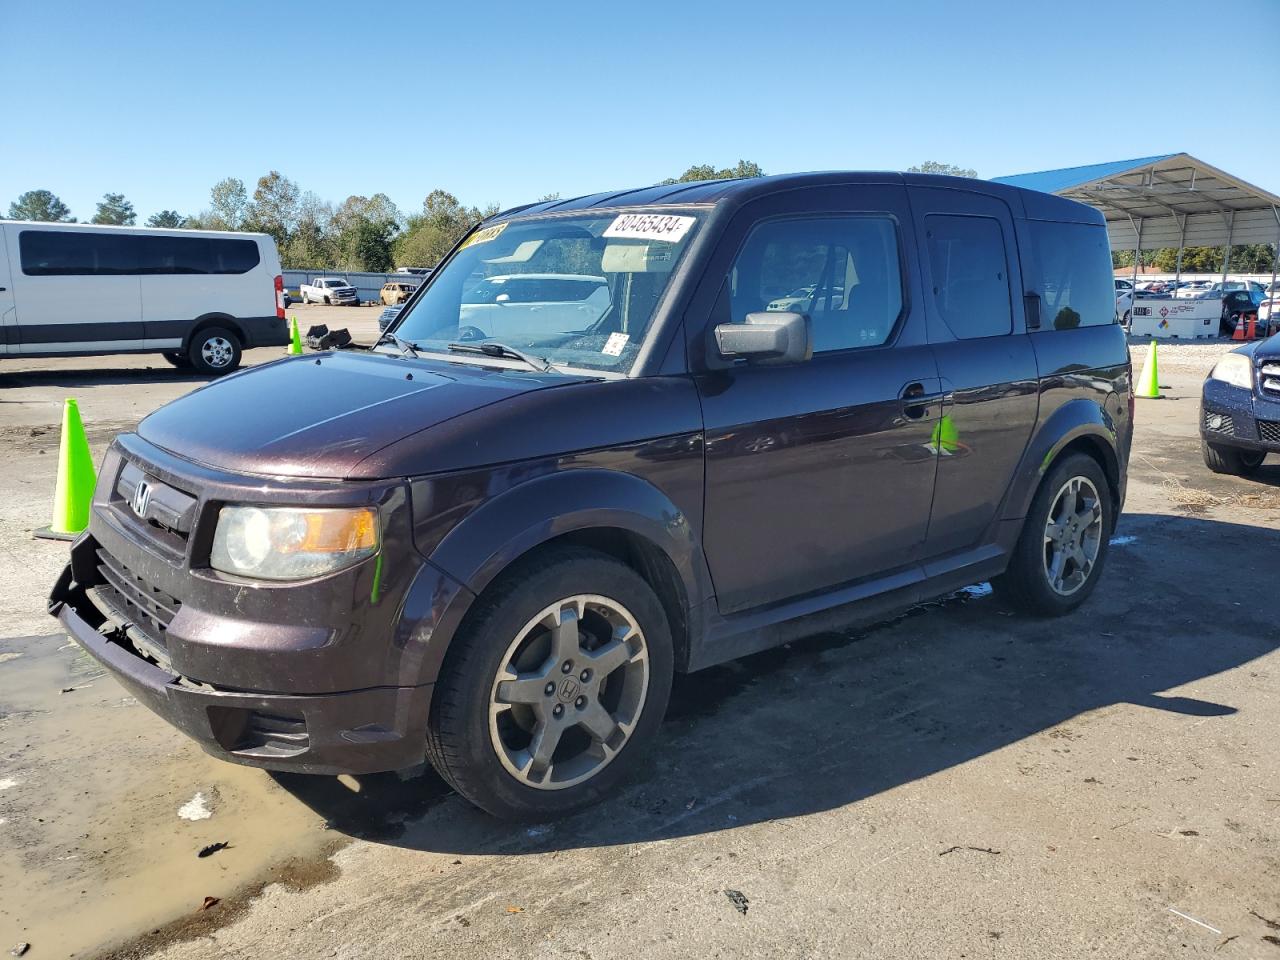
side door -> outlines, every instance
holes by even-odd
[[[1038,371],[1035,352],[1026,334],[1017,243],[1011,211],[1000,198],[961,190],[912,187],[910,191],[924,285],[928,332],[947,402],[936,438],[940,455],[926,554],[930,558],[982,545],[994,539],[996,514],[1035,425],[1038,409]]]
[[[8,247],[6,235],[9,231],[0,223],[0,355],[17,352],[17,339],[16,316],[10,261],[7,251]]]
[[[13,273],[16,306],[21,312],[18,353],[80,353],[140,349],[143,345],[140,284],[131,234],[38,228],[24,228],[17,231],[18,261]]]
[[[940,410],[938,374],[915,308],[920,293],[909,253],[914,241],[904,187],[890,183],[813,188],[749,202],[730,222],[686,315],[691,362],[704,413],[706,447],[704,544],[721,614],[752,608],[915,565],[924,543],[933,491],[936,456],[930,440]],[[795,290],[813,286],[806,303],[815,349],[811,360],[787,366],[759,366],[720,359],[710,335],[716,324],[741,322]]]

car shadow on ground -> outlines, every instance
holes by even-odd
[[[659,743],[622,791],[592,809],[549,826],[530,829],[497,822],[461,801],[432,771],[410,779],[391,774],[342,779],[276,774],[277,781],[327,819],[331,828],[359,837],[416,849],[453,854],[534,853],[682,837],[832,809],[945,770],[1056,728],[1088,711],[1121,703],[1170,712],[1192,724],[1237,712],[1233,706],[1164,692],[1244,664],[1280,647],[1280,633],[1248,587],[1210,575],[1213,571],[1264,562],[1280,553],[1280,531],[1197,518],[1142,514],[1125,516],[1098,591],[1081,610],[1064,619],[1037,620],[1015,615],[994,596],[958,597],[924,607],[861,633],[825,634],[678,679]]]
[[[158,365],[150,367],[88,368],[60,367],[56,369],[0,372],[0,392],[7,388],[30,387],[65,387],[69,388],[111,385],[128,385],[142,383],[201,383],[215,378],[189,370],[176,368],[162,362]]]

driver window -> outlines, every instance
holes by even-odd
[[[891,335],[903,306],[896,223],[884,216],[851,216],[771,221],[754,228],[729,274],[731,322],[742,323],[748,314],[758,312],[793,312],[809,315],[815,353],[883,345]]]

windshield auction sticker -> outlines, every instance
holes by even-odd
[[[602,350],[602,353],[612,356],[620,356],[622,352],[629,340],[629,335],[621,332],[611,333],[605,345]]]
[[[603,237],[662,241],[674,243],[679,241],[684,237],[695,222],[696,218],[691,216],[644,214],[624,214],[617,217],[604,232]]]
[[[507,225],[506,222],[478,230],[469,237],[463,245],[463,248],[473,245],[491,241],[501,234],[505,229]]]

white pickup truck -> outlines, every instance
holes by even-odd
[[[359,305],[358,291],[344,279],[331,277],[318,277],[308,284],[301,284],[300,295],[303,303],[319,303],[341,305]]]

